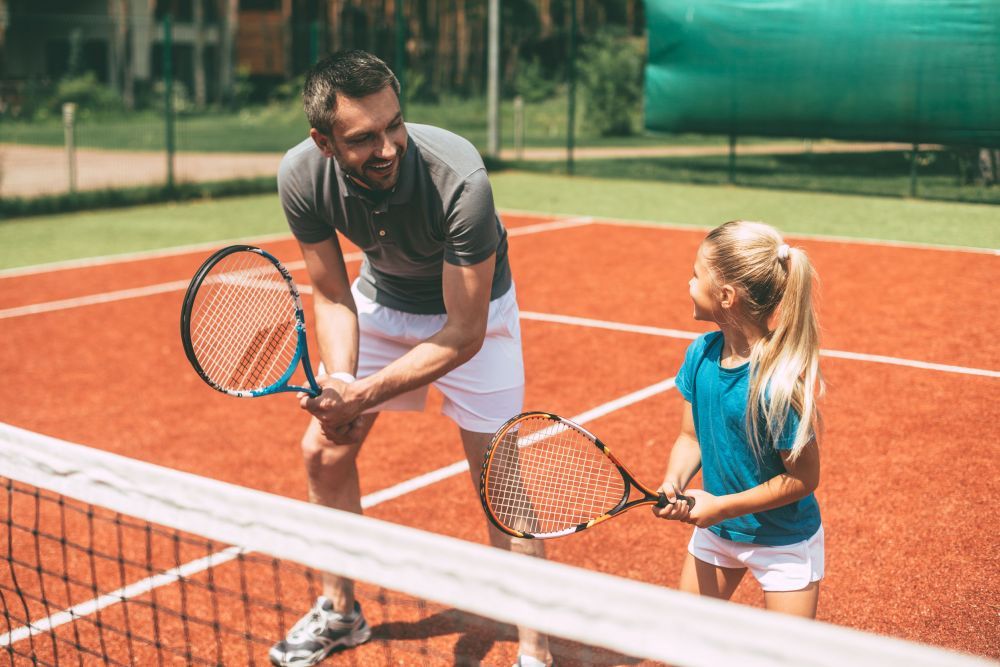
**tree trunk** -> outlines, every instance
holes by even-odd
[[[455,70],[455,84],[463,88],[467,83],[467,73],[469,61],[469,42],[468,44],[469,31],[467,23],[467,16],[465,4],[466,0],[456,0],[455,9],[455,40],[457,47]]]
[[[194,90],[194,104],[197,109],[203,109],[207,103],[206,80],[204,51],[205,47],[204,0],[193,0],[194,37],[192,59]]]
[[[540,37],[545,38],[551,35],[553,27],[551,12],[551,0],[538,0],[538,12],[540,23]]]
[[[292,0],[282,0],[281,12],[282,12],[281,24],[282,28],[280,37],[282,41],[282,67],[284,78],[287,80],[292,78],[294,73],[293,42],[292,9]]]
[[[343,0],[329,0],[328,9],[328,27],[331,53],[342,50],[342,31],[343,9]]]
[[[238,28],[239,14],[238,10],[239,0],[219,0],[220,6],[219,16],[223,17],[219,49],[219,87],[221,99],[228,101],[232,99],[235,74],[234,68],[235,36]]]

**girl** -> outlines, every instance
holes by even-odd
[[[672,502],[681,491],[695,499],[692,507],[681,501],[653,511],[658,516],[696,525],[681,573],[679,589],[729,600],[748,568],[763,588],[766,609],[814,618],[824,566],[824,541],[819,509],[813,493],[819,482],[820,466],[816,436],[820,429],[816,400],[823,388],[818,365],[818,328],[812,304],[813,270],[804,250],[789,247],[774,228],[755,222],[730,221],[711,231],[699,247],[690,284],[695,319],[717,323],[720,331],[704,334],[691,344],[675,381],[685,400],[681,431],[673,447],[661,489]],[[700,468],[705,490],[685,490]]]

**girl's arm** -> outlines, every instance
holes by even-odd
[[[820,475],[820,462],[818,445],[812,440],[795,460],[791,460],[787,451],[780,452],[786,471],[755,487],[739,493],[722,496],[716,496],[697,490],[688,493],[697,499],[695,507],[690,513],[687,521],[703,528],[713,525],[725,519],[768,510],[787,505],[812,493],[818,486]]]
[[[686,519],[689,509],[686,502],[676,502],[676,494],[684,490],[687,485],[701,468],[701,453],[695,430],[691,403],[686,401],[683,408],[681,430],[672,448],[663,482],[658,490],[664,492],[671,503],[663,508],[653,507],[653,514],[659,517],[670,519]]]

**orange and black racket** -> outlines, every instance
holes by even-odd
[[[527,412],[510,419],[495,434],[486,453],[480,481],[481,502],[490,520],[503,532],[519,538],[552,538],[578,532],[639,505],[652,504],[663,507],[668,504],[666,494],[657,493],[638,481],[598,438],[576,423],[553,414],[544,412]],[[693,506],[695,499],[685,496],[678,497]]]

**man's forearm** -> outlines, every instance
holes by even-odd
[[[348,305],[329,301],[317,301],[314,311],[316,322],[316,331],[321,359],[327,373],[342,371],[355,374],[357,367],[359,333],[356,313]]]
[[[352,385],[351,391],[361,403],[361,410],[370,408],[403,393],[431,383],[472,358],[482,346],[484,336],[470,336],[462,327],[446,325],[440,332],[415,346],[404,355],[373,375],[359,380]]]

